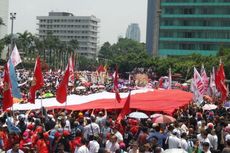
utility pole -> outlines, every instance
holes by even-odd
[[[13,50],[14,41],[13,40],[13,27],[14,21],[16,18],[16,13],[10,13],[11,25],[11,50],[9,55],[10,57],[11,53]]]

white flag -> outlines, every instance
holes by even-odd
[[[199,73],[194,66],[194,76],[193,81],[195,89],[194,88],[194,93],[198,103],[201,103],[203,100],[204,90],[203,81],[202,83],[202,78]]]
[[[168,89],[171,89],[172,85],[172,79],[171,68],[169,68],[169,79],[168,77],[169,81]]]
[[[12,52],[10,57],[12,62],[14,66],[14,67],[18,65],[18,64],[22,62],[19,52],[16,45],[15,46]]]

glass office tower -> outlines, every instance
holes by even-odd
[[[160,5],[161,9],[160,18],[159,40],[158,55],[162,56],[173,55],[185,55],[193,53],[199,53],[203,55],[215,55],[221,47],[230,47],[230,0],[162,0]]]

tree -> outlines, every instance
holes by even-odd
[[[4,23],[2,18],[0,16],[0,26],[4,26],[3,25],[5,26],[5,23]]]

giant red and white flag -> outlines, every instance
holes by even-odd
[[[18,64],[22,62],[19,52],[16,45],[15,46],[12,52],[10,57],[12,62],[14,66],[14,67],[18,65]]]

